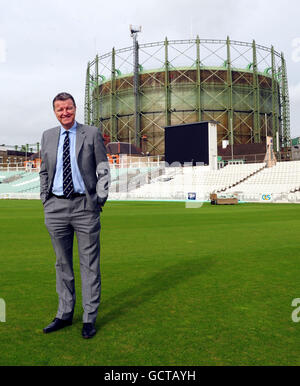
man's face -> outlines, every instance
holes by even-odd
[[[75,121],[76,109],[71,99],[68,99],[64,101],[55,101],[54,104],[54,112],[58,120],[65,129],[68,130],[72,127]]]

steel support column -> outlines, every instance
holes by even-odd
[[[94,122],[95,126],[100,127],[100,103],[99,96],[100,98],[99,91],[99,59],[98,55],[96,55],[95,62],[95,87],[93,93],[94,91],[94,108],[96,109],[95,114],[95,120]]]
[[[254,117],[253,121],[254,125],[253,129],[254,133],[254,142],[256,143],[260,143],[261,141],[261,135],[260,114],[260,99],[259,80],[258,75],[257,58],[256,43],[254,39],[253,41],[253,91],[254,113]]]
[[[133,44],[134,66],[134,92],[135,114],[135,142],[136,146],[140,148],[141,146],[141,134],[140,136],[141,127],[140,120],[141,122],[140,106],[139,85],[139,47],[136,34],[134,34],[133,37]]]
[[[196,61],[197,77],[197,109],[198,121],[202,121],[202,115],[201,96],[201,71],[200,64],[201,66],[200,55],[200,40],[198,35],[197,34],[196,43],[197,57]]]
[[[282,144],[285,148],[286,147],[290,146],[290,114],[289,99],[288,82],[287,77],[286,62],[284,58],[284,54],[282,52],[281,57],[282,81]]]
[[[110,122],[111,120],[110,131],[110,139],[113,143],[114,142],[118,141],[117,136],[117,125],[116,104],[116,78],[115,57],[115,48],[113,48],[112,51],[111,73],[111,117]]]
[[[165,91],[165,125],[170,127],[171,123],[171,114],[170,107],[171,109],[170,96],[170,88],[169,69],[168,50],[168,40],[166,36],[164,44],[165,46],[165,85],[164,83]]]
[[[227,39],[227,78],[228,98],[228,106],[227,110],[228,116],[228,129],[229,133],[230,143],[232,146],[234,143],[234,133],[233,135],[234,127],[234,122],[233,105],[233,101],[232,80],[232,76],[231,59],[230,44],[230,40],[228,36]]]
[[[273,144],[274,150],[276,153],[277,146],[277,142],[278,122],[278,112],[277,108],[278,104],[278,99],[277,95],[278,89],[278,85],[276,77],[276,72],[275,59],[274,48],[272,45],[271,49],[272,77],[272,128]]]
[[[85,124],[89,125],[91,121],[90,118],[90,78],[90,62],[88,62],[88,64],[86,74],[86,78],[85,97],[85,117],[84,115]]]

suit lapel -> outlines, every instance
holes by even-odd
[[[49,145],[46,151],[48,162],[49,170],[48,168],[49,178],[49,192],[51,191],[55,173],[56,170],[57,154],[58,147],[60,135],[60,127],[55,127],[51,132],[51,136],[49,139]]]
[[[53,132],[53,140],[52,138],[53,147],[52,147],[48,150],[49,156],[50,160],[51,158],[51,163],[54,167],[54,171],[56,167],[57,157],[57,153],[59,141],[60,135],[60,127],[56,127]]]
[[[85,138],[85,131],[82,124],[78,123],[77,122],[76,139],[76,159],[78,160],[79,155]]]

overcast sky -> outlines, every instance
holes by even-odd
[[[12,145],[39,142],[43,130],[57,125],[51,106],[52,99],[59,91],[67,91],[74,95],[78,105],[77,121],[84,122],[84,99],[86,67],[89,60],[93,59],[97,53],[101,55],[111,51],[113,46],[117,49],[130,46],[132,42],[129,31],[129,24],[142,25],[142,32],[139,36],[140,44],[164,40],[166,36],[170,39],[188,39],[197,35],[201,38],[224,39],[229,35],[231,39],[249,42],[255,39],[257,43],[269,47],[273,45],[276,51],[283,52],[287,61],[291,107],[291,127],[292,137],[300,136],[300,35],[299,24],[300,4],[299,0],[250,0],[215,0],[210,2],[202,0],[151,0],[146,2],[139,0],[117,0],[111,1],[91,0],[0,0],[0,144]]]

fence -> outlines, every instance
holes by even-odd
[[[24,165],[20,166],[17,165],[12,167],[9,164],[4,166],[4,164],[0,164],[0,173],[1,171],[4,172],[39,172],[40,170],[39,168],[35,168],[28,166],[29,167],[24,167]]]

